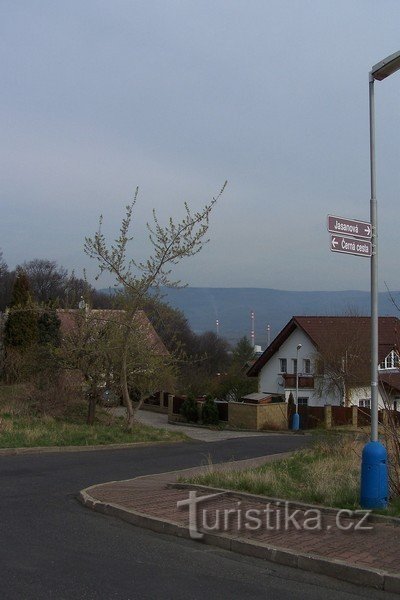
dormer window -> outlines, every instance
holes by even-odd
[[[392,350],[386,357],[382,363],[380,363],[379,368],[383,370],[392,369],[398,369],[400,366],[400,362],[399,355],[396,350]]]

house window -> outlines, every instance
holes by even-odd
[[[390,369],[399,368],[400,364],[399,354],[394,350],[392,350],[386,357],[382,363],[380,363],[379,368],[384,370],[385,369]]]
[[[292,359],[293,373],[293,374],[297,374],[297,359]]]
[[[308,406],[308,397],[299,397],[298,400],[298,406]]]
[[[281,357],[280,362],[280,373],[287,373],[287,359],[282,359]]]
[[[303,373],[306,374],[311,374],[311,360],[309,359],[304,359],[303,362]]]
[[[371,408],[371,399],[363,399],[359,400],[359,407],[362,408]]]

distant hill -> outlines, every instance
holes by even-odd
[[[267,340],[267,324],[271,324],[271,341],[293,315],[340,315],[350,310],[360,315],[370,315],[370,292],[353,291],[321,292],[317,291],[303,292],[256,288],[204,288],[190,287],[181,289],[163,289],[164,298],[170,305],[183,311],[194,331],[200,333],[209,330],[216,331],[216,319],[219,319],[219,334],[233,343],[246,334],[250,338],[251,323],[250,312],[254,309],[256,341],[264,350]],[[400,316],[387,293],[379,293],[379,315]],[[400,301],[400,292],[393,292],[392,295]]]
[[[267,337],[267,324],[271,324],[271,341],[293,315],[338,315],[350,310],[361,315],[370,315],[370,292],[356,291],[324,292],[296,292],[270,289],[248,288],[192,288],[162,290],[166,300],[174,307],[181,309],[195,332],[200,333],[206,330],[216,330],[216,319],[218,319],[220,335],[233,342],[245,334],[250,338],[251,323],[250,312],[254,309],[256,343],[265,348]],[[379,295],[379,314],[384,315],[395,315],[399,314],[386,292]],[[397,291],[393,296],[398,297]]]

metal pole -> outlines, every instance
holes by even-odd
[[[299,349],[300,349],[298,345],[297,347],[296,360],[296,413],[298,413],[298,393],[299,375],[299,367],[298,363]]]
[[[371,187],[370,216],[372,231],[372,248],[373,250],[371,258],[371,441],[375,442],[378,441],[378,244],[377,221],[376,177],[375,156],[375,115],[374,92],[374,78],[370,72],[369,81],[369,109],[370,131],[370,169]]]
[[[369,78],[369,105],[370,127],[370,166],[371,188],[370,213],[372,232],[372,240],[373,250],[371,258],[371,441],[365,445],[362,454],[360,503],[362,508],[369,509],[387,508],[389,494],[387,454],[386,448],[379,442],[378,435],[378,284],[377,277],[378,273],[377,214],[375,161],[375,118],[374,95],[374,78],[371,71]]]

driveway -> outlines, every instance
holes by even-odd
[[[217,442],[232,439],[264,436],[275,436],[275,433],[254,432],[236,431],[222,431],[192,426],[178,425],[168,423],[168,416],[165,414],[153,412],[145,410],[139,410],[136,414],[137,420],[143,424],[176,432],[179,431],[185,434],[192,439],[207,442]],[[126,412],[124,407],[120,407],[112,409],[113,413],[120,416],[124,416]],[[288,432],[286,435],[294,435]]]

